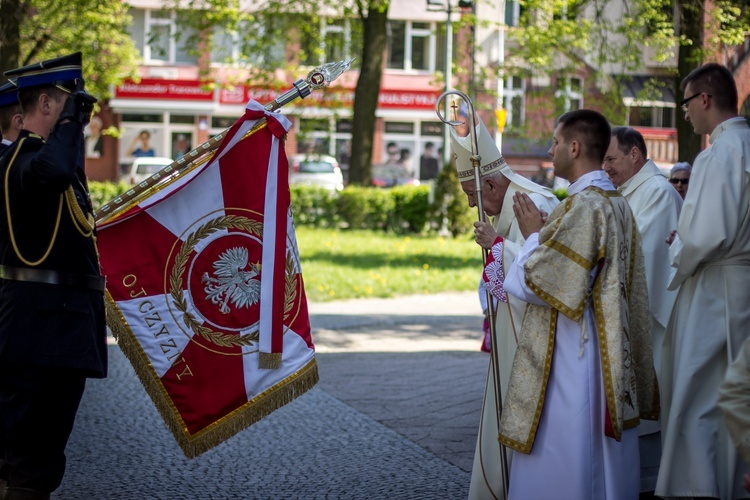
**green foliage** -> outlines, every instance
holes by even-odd
[[[455,237],[465,234],[470,232],[477,217],[476,209],[468,206],[467,199],[460,186],[456,170],[450,163],[446,163],[437,178],[435,193],[435,200],[433,206],[433,218],[440,222],[439,228],[444,222],[448,231]]]
[[[340,219],[349,229],[385,229],[395,206],[394,201],[388,190],[367,187],[349,186],[340,193],[337,202],[337,208]]]
[[[290,187],[292,211],[293,211],[295,223],[302,225],[307,225],[315,227],[334,227],[338,220],[338,216],[336,215],[337,195],[329,190],[320,186],[292,185]]]
[[[89,191],[94,210],[98,210],[103,205],[109,202],[132,187],[128,183],[121,181],[116,183],[114,182],[107,182],[89,181],[88,183]]]
[[[17,65],[20,66],[77,51],[83,52],[83,71],[88,92],[101,99],[109,97],[111,86],[120,84],[125,77],[137,77],[137,51],[128,32],[132,19],[128,13],[128,5],[118,0],[77,0],[63,4],[50,0],[22,0],[20,7],[24,15],[18,17],[20,21],[20,36]],[[4,39],[4,34],[0,32],[0,40]]]
[[[442,194],[436,190],[434,202],[430,203],[430,189],[427,185],[417,186],[400,186],[388,189],[372,187],[349,186],[339,193],[333,193],[320,187],[301,185],[291,185],[291,200],[296,226],[302,226],[379,230],[401,234],[424,234],[441,229],[445,221],[454,236],[466,234],[472,227],[474,211],[468,207],[465,196],[455,180],[451,203],[441,203]]]
[[[393,200],[394,208],[391,226],[395,232],[401,232],[422,233],[428,221],[429,215],[429,190],[428,186],[398,186],[390,189],[390,194]]]
[[[568,197],[568,195],[567,188],[562,187],[564,188],[558,188],[553,190],[553,194],[561,201]]]

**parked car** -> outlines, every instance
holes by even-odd
[[[302,184],[320,186],[335,192],[343,190],[344,186],[343,174],[336,159],[332,156],[324,155],[302,154],[296,154],[289,157],[289,176],[290,184]]]
[[[171,158],[163,157],[138,157],[133,162],[130,169],[128,179],[131,185],[139,184],[152,175],[156,173],[174,162]]]
[[[406,168],[401,165],[395,164],[377,164],[372,166],[372,181],[374,186],[383,187],[391,187],[399,185],[419,185],[420,181],[416,178]]]

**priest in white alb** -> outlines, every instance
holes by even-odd
[[[710,146],[695,159],[675,238],[671,246],[673,273],[669,289],[680,289],[666,332],[664,348],[664,388],[663,449],[656,495],[669,497],[750,498],[742,485],[747,466],[737,454],[718,409],[719,388],[731,363],[738,357],[742,344],[750,335],[750,129],[745,118],[738,116],[738,93],[732,73],[725,67],[712,63],[697,68],[683,80],[684,101],[680,102],[686,117],[698,135],[710,134]]]
[[[644,139],[640,132],[631,127],[620,126],[612,128],[612,138],[604,160],[603,169],[628,203],[635,217],[642,241],[648,290],[653,356],[657,379],[661,380],[662,352],[665,331],[677,294],[676,290],[667,290],[671,272],[669,249],[664,237],[676,227],[682,205],[682,199],[653,161],[648,159],[648,150]],[[638,427],[641,465],[641,493],[651,492],[655,490],[661,456],[661,423],[646,421]]]

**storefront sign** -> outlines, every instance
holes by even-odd
[[[440,91],[385,90],[381,89],[379,96],[379,107],[391,109],[418,109],[433,110]],[[295,106],[310,107],[352,107],[354,100],[354,91],[350,89],[333,87],[314,91],[311,95],[302,100],[295,102]],[[219,103],[224,104],[244,104],[251,98],[264,104],[270,102],[280,96],[286,90],[257,87],[245,87],[236,86],[230,89],[222,89],[219,93]]]
[[[214,91],[206,88],[205,82],[181,80],[143,79],[138,83],[127,81],[118,87],[115,92],[115,98],[177,100],[188,100],[208,102],[214,101]],[[404,90],[382,89],[379,95],[379,108],[392,109],[433,110],[440,91],[436,90]],[[235,105],[245,105],[250,98],[264,104],[273,101],[288,89],[234,85],[236,86],[221,88],[218,92],[218,104]],[[339,87],[316,90],[305,99],[296,102],[295,105],[305,107],[352,107],[354,100],[354,89]]]
[[[213,90],[207,89],[203,82],[188,80],[142,79],[138,84],[127,79],[123,84],[116,88],[115,95],[116,98],[148,99],[205,101],[210,102],[214,100],[214,94]]]

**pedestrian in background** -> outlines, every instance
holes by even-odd
[[[93,212],[84,171],[84,126],[88,123],[96,99],[85,92],[81,69],[81,53],[77,53],[4,73],[17,79],[24,126],[17,140],[0,160],[0,177],[4,182],[0,204],[0,489],[4,490],[3,499],[47,499],[62,481],[66,462],[65,449],[84,390],[86,377],[106,377],[107,355],[104,297],[105,282],[100,273],[96,247]]]
[[[691,165],[686,162],[678,162],[671,169],[669,181],[683,199],[684,199],[687,193],[691,170]]]

